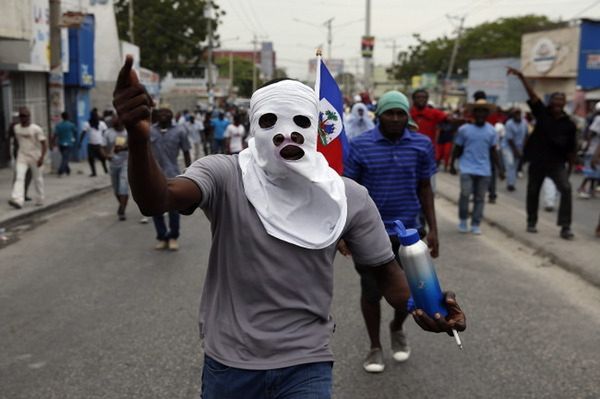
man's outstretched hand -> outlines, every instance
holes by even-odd
[[[510,67],[507,66],[507,75],[513,75],[519,78],[523,78],[524,77],[522,72],[516,68]]]
[[[466,318],[456,300],[454,292],[445,292],[445,304],[449,314],[444,318],[438,312],[432,320],[422,309],[417,309],[411,313],[416,323],[424,330],[437,333],[441,332],[445,332],[452,336],[452,329],[456,329],[458,331],[464,331],[466,327]]]
[[[136,73],[132,70],[133,58],[131,55],[127,55],[124,66],[120,70],[113,95],[113,105],[117,112],[118,116],[127,129],[130,139],[142,138],[147,139],[150,133],[151,115],[151,109],[153,105],[153,101],[145,89],[140,83]]]

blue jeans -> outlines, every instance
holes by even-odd
[[[225,152],[225,139],[214,139],[212,151],[213,154],[224,154]]]
[[[61,162],[58,170],[58,174],[60,175],[64,173],[69,174],[70,174],[69,160],[71,151],[71,146],[65,146],[61,145],[59,147],[61,154]]]
[[[163,241],[167,241],[170,239],[177,239],[179,236],[179,223],[180,215],[178,211],[171,211],[168,213],[169,217],[169,230],[168,232],[165,224],[164,215],[156,216],[153,217],[153,220],[157,234],[157,240]]]
[[[511,148],[503,148],[502,152],[507,175],[506,174],[507,180],[507,186],[516,186],[517,175],[517,171],[520,160],[520,158],[516,157],[513,152]]]
[[[485,194],[490,185],[491,177],[468,174],[460,174],[460,181],[459,214],[459,220],[466,220],[468,216],[470,194],[473,193],[474,199],[474,205],[472,215],[472,221],[471,225],[478,226],[480,225],[483,214],[485,199]]]
[[[330,399],[332,388],[332,362],[311,363],[271,370],[246,370],[226,366],[205,355],[204,365],[202,373],[202,382],[201,399]]]

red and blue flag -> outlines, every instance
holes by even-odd
[[[341,92],[335,80],[320,57],[318,56],[318,64],[315,88],[319,101],[319,138],[317,144],[317,150],[323,154],[332,168],[341,175],[343,175],[344,161],[349,151],[348,141],[344,130],[343,117],[344,104]]]

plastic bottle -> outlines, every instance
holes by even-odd
[[[395,228],[401,243],[399,254],[402,265],[408,281],[413,301],[416,308],[421,309],[428,315],[433,318],[436,313],[440,313],[442,317],[446,317],[448,313],[444,302],[444,298],[427,245],[421,241],[417,230],[413,229],[406,229],[404,225],[399,221],[395,221]]]

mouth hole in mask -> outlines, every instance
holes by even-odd
[[[296,132],[292,132],[291,135],[291,140],[295,143],[301,145],[304,143],[304,138],[300,133]]]
[[[274,126],[275,125],[277,121],[277,117],[275,114],[271,113],[266,113],[268,114],[265,114],[260,117],[258,122],[260,127],[264,129],[270,128]]]
[[[297,125],[302,128],[309,128],[311,125],[310,119],[308,117],[301,115],[295,115],[293,119],[296,124]]]
[[[284,141],[285,139],[283,135],[282,134],[278,134],[274,136],[272,140],[275,145],[276,146],[277,146],[281,145]]]
[[[305,154],[303,150],[301,148],[294,145],[286,145],[280,152],[281,157],[287,160],[297,160],[301,159],[304,155]]]

